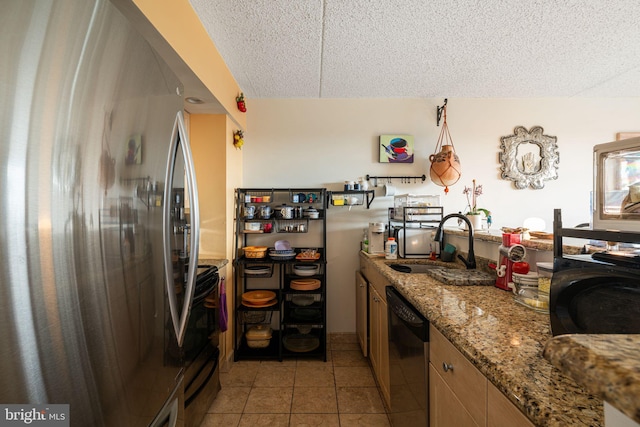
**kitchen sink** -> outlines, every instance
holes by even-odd
[[[432,264],[389,264],[388,266],[392,269],[404,273],[425,273],[430,270],[435,269],[443,269],[444,267],[438,265]]]
[[[388,264],[391,269],[404,273],[414,274],[417,273],[424,273],[446,284],[462,286],[487,286],[495,284],[495,275],[490,274],[476,269],[471,270],[467,269],[449,268],[433,264]]]

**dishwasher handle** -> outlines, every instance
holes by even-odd
[[[403,297],[391,286],[387,286],[386,289],[387,305],[390,318],[391,317],[392,314],[423,342],[428,342],[429,338],[429,328],[428,320],[421,314]],[[393,327],[391,319],[389,320],[389,328]]]

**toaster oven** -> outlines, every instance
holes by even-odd
[[[436,227],[421,228],[397,227],[392,232],[398,243],[398,253],[401,258],[424,258],[429,257],[432,252],[437,256],[440,252],[440,243],[434,240]]]

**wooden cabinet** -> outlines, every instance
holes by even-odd
[[[532,423],[520,409],[494,386],[437,328],[430,324],[429,361],[429,419],[431,427],[534,427]],[[363,303],[364,293],[359,293],[362,288],[359,284],[368,282],[368,309],[369,341],[368,352],[371,366],[388,408],[393,410],[390,405],[390,371],[387,305],[385,287],[390,284],[377,268],[374,261],[360,253],[360,272],[356,274],[357,316],[358,332],[364,320]]]
[[[483,374],[476,368],[435,328],[430,326],[430,373],[435,372],[434,376],[430,378],[431,382],[440,386],[442,390],[433,389],[430,399],[431,427],[455,425],[484,426],[486,422],[487,400],[487,381]],[[446,407],[452,409],[451,406],[458,406],[457,412],[462,416],[465,411],[468,415],[466,423],[458,424],[451,424],[437,418],[448,416],[449,409],[442,409]],[[457,397],[456,402],[449,398],[451,394]],[[441,379],[442,385],[437,381]]]
[[[434,427],[441,426],[472,427],[479,426],[455,394],[440,375],[437,369],[430,362],[429,367],[429,396],[430,406],[429,410],[430,420],[430,426]]]
[[[358,340],[364,356],[368,357],[368,284],[365,278],[360,271],[356,271],[355,283],[356,301],[356,332]]]
[[[390,377],[389,354],[388,323],[388,318],[385,287],[390,283],[365,257],[365,255],[361,255],[360,272],[368,285],[368,313],[366,318],[368,326],[368,355],[372,369],[386,404],[390,409]],[[358,281],[356,278],[356,285],[359,290]],[[361,294],[358,298],[364,298]]]
[[[533,423],[503,394],[490,382],[488,382],[487,395],[487,427],[534,427]]]
[[[369,284],[369,324],[370,338],[369,357],[372,368],[378,382],[380,389],[388,407],[390,407],[390,389],[389,366],[388,329],[388,322],[387,305],[386,301],[376,289],[373,284]]]
[[[449,426],[472,427],[533,427],[533,425],[523,413],[505,396],[461,353],[435,328],[430,326],[430,360],[429,364],[430,420],[431,427],[445,427]]]

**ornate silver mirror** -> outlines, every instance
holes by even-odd
[[[532,127],[530,131],[521,126],[514,127],[514,134],[500,138],[502,151],[499,156],[501,167],[501,179],[512,180],[516,188],[523,189],[529,186],[534,189],[543,189],[545,180],[558,179],[557,171],[559,160],[559,154],[555,136],[543,135],[544,129],[539,126]]]

